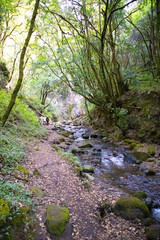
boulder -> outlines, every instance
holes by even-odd
[[[133,197],[140,198],[138,199],[142,200],[147,198],[147,194],[146,193],[141,191],[138,191],[134,193],[133,196]]]
[[[139,152],[141,151],[137,152],[133,152],[133,156],[140,162],[147,161],[147,159],[151,156],[149,154],[145,152]]]
[[[47,208],[46,213],[47,211],[46,222],[47,228],[49,232],[57,236],[59,236],[63,233],[66,228],[67,223],[70,217],[68,208],[64,207],[60,207],[55,205],[49,205]]]
[[[83,176],[87,178],[88,180],[93,181],[94,181],[95,178],[89,174],[87,173],[83,173]]]
[[[31,189],[30,190],[38,197],[44,197],[45,195],[45,194],[40,188],[33,186],[29,188]]]
[[[144,203],[139,199],[135,197],[125,197],[127,198],[122,198],[116,201],[115,206],[113,208],[115,214],[120,216],[128,220],[131,220],[136,218],[141,219],[149,217],[149,210],[145,203]]]
[[[6,220],[10,213],[10,209],[8,203],[5,201],[1,199],[0,200],[0,227],[4,226],[3,225],[6,221]]]
[[[86,166],[82,166],[82,172],[89,173],[94,173],[94,169],[93,166],[87,165]]]
[[[78,147],[80,148],[92,148],[93,147],[91,143],[85,143],[87,144],[83,144]]]
[[[81,135],[83,136],[82,137],[85,139],[89,139],[89,134],[85,133]]]
[[[156,240],[160,238],[160,224],[152,224],[154,225],[150,225],[150,226],[146,228],[146,236],[148,240]]]

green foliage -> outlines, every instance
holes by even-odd
[[[78,158],[78,157],[75,156],[71,153],[64,152],[60,151],[58,151],[62,157],[63,156],[68,162],[70,162],[77,166],[80,166],[80,162]]]
[[[10,206],[14,207],[18,207],[20,203],[25,204],[32,204],[31,195],[30,193],[26,191],[23,184],[21,183],[14,183],[8,182],[10,181],[4,182],[1,178],[0,180],[0,187],[1,185],[0,192],[0,198],[5,200]]]

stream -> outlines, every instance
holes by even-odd
[[[105,140],[103,140],[100,134],[95,135],[94,133],[92,136],[92,130],[84,128],[81,126],[76,126],[63,124],[62,128],[67,131],[72,131],[73,133],[74,140],[67,150],[68,152],[72,152],[73,148],[77,150],[75,154],[79,159],[82,165],[90,165],[94,167],[94,175],[95,180],[101,183],[102,187],[105,187],[105,184],[109,182],[112,185],[116,187],[122,191],[127,193],[131,195],[138,191],[142,191],[146,193],[149,199],[152,199],[153,203],[152,214],[156,221],[160,223],[160,175],[158,174],[151,176],[146,176],[145,172],[140,170],[140,164],[126,163],[124,160],[124,154],[130,150],[125,146],[117,145],[112,142],[108,142]],[[88,147],[83,147],[87,145],[85,144],[89,144]],[[84,137],[87,138],[89,139],[84,139]]]

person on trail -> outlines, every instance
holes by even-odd
[[[47,126],[49,123],[49,117],[47,115],[46,120]]]

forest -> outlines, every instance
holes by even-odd
[[[160,76],[160,0],[0,0],[0,239],[5,240],[101,240],[111,239],[116,240],[160,240]],[[48,116],[49,122],[45,121]]]

